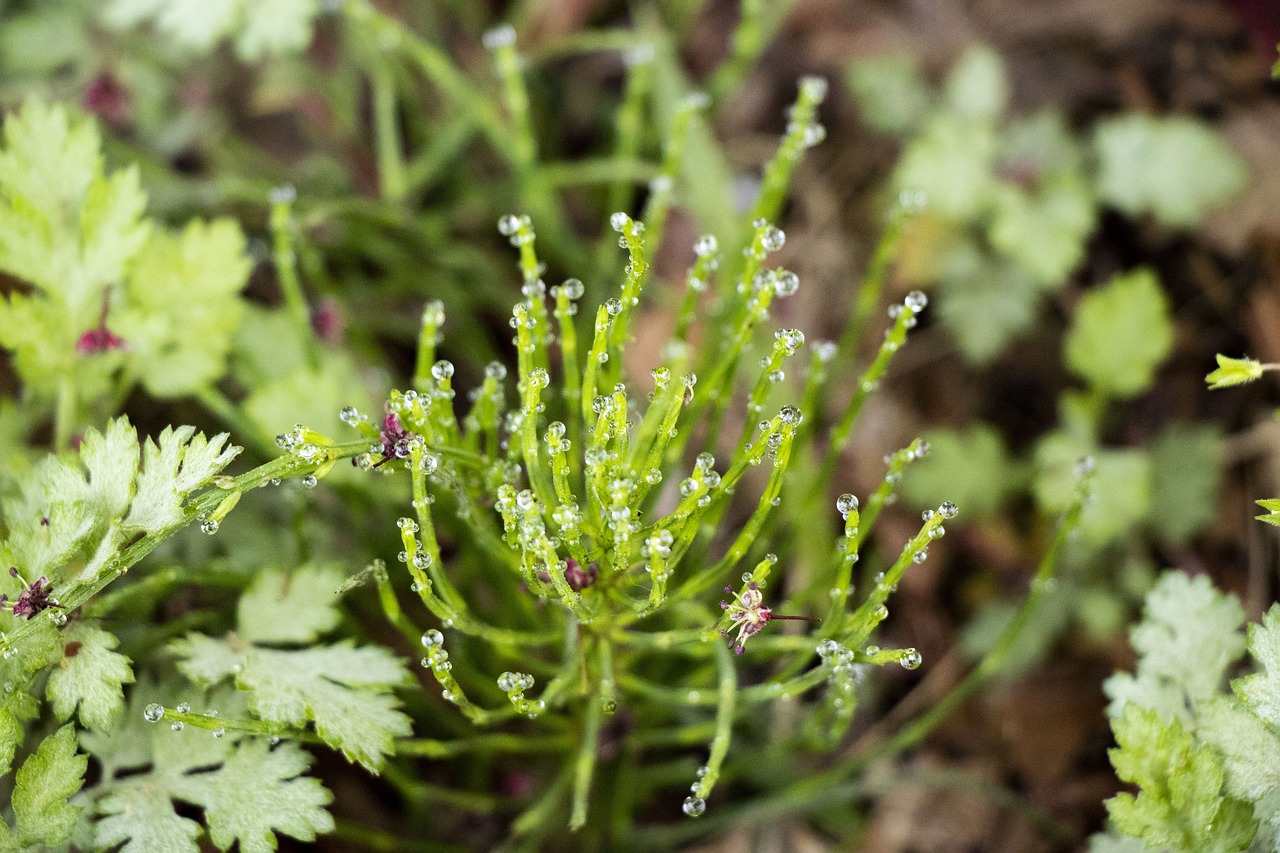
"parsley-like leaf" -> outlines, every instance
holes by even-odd
[[[1241,851],[1251,843],[1257,827],[1249,804],[1223,794],[1225,777],[1222,759],[1210,745],[1198,745],[1179,719],[1163,720],[1157,712],[1130,704],[1113,724],[1119,747],[1108,751],[1119,778],[1141,786],[1137,796],[1124,791],[1105,803],[1111,818],[1119,830],[1152,844],[1180,851]]]
[[[82,724],[90,728],[107,729],[124,704],[123,685],[135,681],[129,658],[114,651],[119,642],[112,634],[87,624],[78,623],[65,633],[66,642],[61,665],[52,669],[46,689],[46,694],[59,718],[66,720],[77,711]]]
[[[340,576],[330,568],[304,566],[287,579],[278,571],[263,572],[242,598],[239,609],[239,633],[219,640],[194,632],[174,644],[182,672],[198,683],[211,686],[233,677],[238,688],[247,692],[248,708],[261,719],[298,729],[313,721],[318,735],[329,745],[342,751],[348,758],[376,771],[392,750],[395,737],[410,734],[410,722],[391,691],[409,678],[400,661],[385,649],[373,646],[355,647],[349,642],[292,650],[269,649],[261,643],[308,642],[335,625],[337,616],[333,591]]]
[[[174,793],[179,797],[204,807],[211,838],[221,850],[227,850],[238,840],[242,853],[269,853],[278,847],[274,832],[281,832],[304,841],[314,840],[317,834],[333,830],[333,820],[324,807],[332,800],[332,795],[315,779],[302,776],[311,762],[309,756],[292,744],[285,744],[273,750],[261,739],[242,740],[220,768],[210,772],[183,776],[176,783]]]
[[[270,569],[259,573],[239,601],[237,610],[241,636],[253,643],[310,643],[336,627],[340,617],[335,589],[343,580],[343,574],[333,567],[318,567],[291,573]]]
[[[16,775],[13,802],[19,841],[29,846],[58,844],[69,836],[83,807],[70,804],[67,800],[82,787],[89,757],[77,753],[74,726],[66,725],[42,742],[35,753],[26,760]]]
[[[160,397],[176,397],[197,391],[222,376],[233,336],[241,321],[245,306],[238,294],[247,281],[251,265],[245,254],[245,238],[238,225],[224,218],[210,223],[192,221],[180,235],[157,229],[138,256],[126,285],[127,305],[115,325],[121,335],[131,343],[127,364],[151,394]]]
[[[143,470],[138,479],[136,495],[124,523],[128,527],[150,531],[159,530],[180,522],[182,501],[186,494],[207,482],[239,454],[240,447],[226,446],[228,434],[219,434],[211,440],[189,426],[168,427],[161,433],[158,443],[148,438],[143,451]]]

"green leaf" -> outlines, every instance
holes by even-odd
[[[301,776],[310,764],[310,757],[294,745],[286,743],[272,750],[262,738],[242,741],[220,768],[208,773],[182,777],[174,788],[177,796],[203,806],[212,841],[224,851],[238,841],[241,853],[269,853],[277,848],[276,831],[304,841],[313,841],[317,834],[334,829],[333,819],[324,808],[333,797],[317,780]]]
[[[305,0],[170,0],[114,0],[105,6],[104,17],[109,25],[119,28],[131,27],[149,21],[169,40],[183,48],[208,53],[220,39],[233,38],[237,52],[243,59],[254,60],[269,54],[301,51],[310,41],[314,19],[319,11],[319,4]]]
[[[254,646],[239,650],[224,640],[215,640],[195,632],[174,644],[182,672],[202,684],[213,684],[233,674],[238,688],[248,691],[249,708],[261,719],[299,729],[312,720],[322,740],[375,772],[393,748],[394,737],[411,733],[410,719],[398,710],[399,703],[390,691],[409,677],[398,659],[383,649],[371,646],[355,648],[349,643],[315,647],[294,651],[280,651]]]
[[[962,430],[939,430],[927,432],[924,437],[931,447],[925,458],[915,463],[900,487],[905,498],[913,504],[933,507],[941,495],[961,507],[965,518],[983,519],[999,512],[1007,495],[1017,488],[1018,473],[1008,455],[1002,438],[997,430],[987,424],[979,423]]]
[[[98,803],[98,810],[104,815],[96,825],[95,842],[102,850],[123,843],[119,853],[151,853],[156,850],[171,853],[195,853],[200,849],[196,841],[201,831],[200,824],[175,812],[169,793],[164,787],[153,784],[131,785],[111,792]]]
[[[1139,657],[1136,675],[1118,674],[1104,682],[1104,692],[1113,699],[1107,713],[1115,717],[1129,704],[1135,704],[1186,720],[1190,719],[1188,706],[1217,694],[1227,671],[1243,654],[1245,643],[1241,631],[1244,620],[1243,610],[1236,598],[1219,592],[1203,575],[1193,578],[1181,572],[1172,571],[1164,573],[1146,597],[1143,620],[1131,630],[1131,642]]]
[[[50,397],[60,380],[75,369],[77,385],[95,395],[104,391],[106,378],[119,361],[118,352],[95,358],[77,358],[75,344],[81,333],[97,326],[108,286],[122,278],[126,266],[147,236],[148,224],[141,218],[146,204],[136,168],[105,175],[97,130],[92,121],[71,117],[65,108],[30,101],[4,122],[5,146],[0,152],[0,270],[35,286],[31,293],[14,291],[0,300],[0,346],[13,351],[16,369],[32,395]]]
[[[1264,509],[1268,510],[1267,514],[1256,516],[1256,519],[1270,524],[1280,526],[1280,499],[1263,499],[1255,502]]]
[[[126,285],[127,304],[115,327],[131,343],[127,368],[157,397],[176,397],[196,392],[223,376],[227,355],[245,308],[238,294],[247,281],[251,265],[245,254],[245,238],[236,222],[224,219],[208,223],[192,221],[180,235],[156,230],[136,260]]]
[[[1240,679],[1233,683],[1236,692],[1255,714],[1272,726],[1280,726],[1280,604],[1275,604],[1265,613],[1260,624],[1250,624],[1248,632],[1248,649],[1260,668],[1259,672]]]
[[[1212,522],[1218,502],[1218,494],[1223,474],[1224,450],[1220,431],[1212,427],[1172,424],[1160,433],[1150,447],[1152,466],[1152,494],[1150,524],[1162,535],[1177,542],[1187,542]]]
[[[1197,706],[1197,738],[1215,747],[1223,755],[1227,794],[1246,801],[1256,801],[1280,788],[1280,737],[1235,697],[1214,696]]]
[[[1116,277],[1106,286],[1090,291],[1081,299],[1066,340],[1065,355],[1068,367],[1096,390],[1111,397],[1124,398],[1140,394],[1150,387],[1156,370],[1172,349],[1173,331],[1168,302],[1153,272],[1144,268]]]
[[[1132,114],[1099,123],[1095,130],[1093,142],[1099,164],[1098,191],[1101,197],[1122,211],[1132,215],[1151,213],[1164,224],[1176,227],[1189,227],[1197,223],[1207,208],[1226,202],[1244,186],[1247,174],[1243,161],[1210,126],[1201,121],[1184,117],[1155,118]]]
[[[918,63],[913,57],[905,54],[892,54],[853,62],[846,72],[846,80],[860,107],[863,120],[874,129],[888,134],[903,135],[914,129],[928,112],[932,96]]]
[[[945,87],[945,100],[952,114],[968,119],[995,120],[1001,115],[1008,101],[1008,82],[1001,58],[994,50],[982,45],[976,45],[967,49],[949,75]]]
[[[139,462],[139,447],[135,430],[125,416],[109,422],[105,435],[92,428],[86,431],[80,446],[81,459],[88,472],[89,489],[87,497],[99,519],[113,520],[122,516],[133,494],[133,485]]]
[[[993,173],[998,141],[996,130],[990,123],[941,114],[928,121],[921,132],[907,147],[895,170],[891,185],[895,192],[920,191],[925,193],[929,211],[951,221],[968,222],[977,218],[987,207],[996,184]]]
[[[138,479],[136,494],[125,522],[127,527],[149,531],[158,531],[182,521],[182,502],[187,493],[207,483],[239,454],[241,447],[225,446],[229,435],[222,433],[210,440],[189,425],[176,428],[168,427],[161,433],[158,444],[149,437],[143,449],[143,470]]]
[[[45,692],[59,718],[65,720],[78,710],[80,722],[88,728],[107,729],[124,705],[123,685],[135,681],[129,658],[112,650],[120,643],[112,634],[84,623],[77,623],[65,632],[66,643],[61,665],[51,671]]]
[[[1210,745],[1196,746],[1194,739],[1179,720],[1163,721],[1156,712],[1129,704],[1121,716],[1112,720],[1118,747],[1108,752],[1119,777],[1142,788],[1136,796],[1124,791],[1106,802],[1107,811],[1118,830],[1149,843],[1183,851],[1241,851],[1250,845],[1257,827],[1249,805],[1223,794],[1224,773],[1222,759]]]
[[[941,322],[954,339],[965,358],[974,364],[984,364],[995,358],[1009,342],[1030,329],[1038,313],[1042,289],[1033,276],[1017,265],[1000,258],[984,254],[968,242],[947,252],[938,275],[944,285],[937,295],[938,311]]]
[[[322,808],[333,798],[316,779],[299,778],[311,758],[294,744],[284,744],[272,751],[264,739],[246,740],[232,732],[218,739],[203,730],[171,731],[167,725],[149,725],[142,740],[145,748],[140,761],[132,757],[120,764],[107,754],[107,765],[135,769],[151,763],[150,771],[130,773],[116,780],[109,793],[96,803],[100,816],[94,828],[96,848],[105,849],[124,842],[127,853],[148,853],[155,850],[177,853],[196,852],[200,824],[176,813],[173,799],[205,806],[204,822],[216,844],[226,850],[239,839],[242,850],[275,850],[279,832],[310,842],[317,832],[333,829],[332,819]],[[131,701],[131,715],[141,721],[141,702],[150,701],[157,688],[149,687],[145,695],[135,695]],[[225,708],[228,697],[210,699]],[[111,750],[114,742],[101,744]]]
[[[13,805],[16,818],[18,839],[25,845],[54,845],[69,837],[82,807],[69,804],[68,799],[81,789],[89,757],[77,753],[74,726],[66,725],[42,742],[35,753],[27,759],[17,773],[13,795]]]
[[[1055,287],[1061,285],[1082,260],[1086,240],[1094,227],[1096,217],[1092,198],[1083,180],[1078,175],[1064,175],[1043,182],[1034,192],[1027,192],[1012,184],[1001,183],[993,194],[994,206],[989,231],[990,241],[997,250],[1026,270],[1042,285]]]
[[[1218,368],[1206,376],[1205,380],[1211,389],[1216,389],[1246,383],[1260,378],[1264,371],[1262,364],[1256,360],[1247,358],[1237,359],[1218,354],[1216,356]]]
[[[290,574],[276,568],[260,572],[240,599],[237,610],[241,636],[256,643],[311,643],[337,626],[340,617],[339,600],[335,591],[344,575],[334,567],[305,566]]]
[[[1079,530],[1082,538],[1091,545],[1103,545],[1113,541],[1138,525],[1148,514],[1151,504],[1151,476],[1150,461],[1145,451],[1138,449],[1097,449],[1077,438],[1058,432],[1046,436],[1036,447],[1033,458],[1036,471],[1033,487],[1037,502],[1046,512],[1063,512],[1074,499],[1077,480],[1076,467],[1082,457],[1089,456],[1094,460],[1090,500],[1083,508]]]

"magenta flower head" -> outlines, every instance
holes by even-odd
[[[382,447],[382,458],[374,467],[379,466],[390,460],[407,458],[410,454],[410,439],[415,435],[404,427],[397,414],[388,410],[383,420],[380,435]]]
[[[735,626],[737,629],[737,636],[731,639],[730,644],[736,654],[742,654],[746,641],[764,628],[773,616],[772,611],[763,605],[763,595],[755,582],[750,582],[743,591],[735,596],[732,602],[721,600],[721,607],[726,611],[731,623],[730,628],[721,633],[728,638]],[[726,594],[732,594],[731,587],[725,587]]]
[[[107,324],[107,318],[109,307],[110,288],[104,292],[101,311],[98,326],[83,333],[78,339],[76,345],[76,351],[78,355],[85,356],[111,351],[123,351],[128,350],[128,342],[108,329]]]
[[[15,617],[24,617],[29,620],[41,612],[57,605],[56,601],[50,598],[50,585],[47,577],[43,576],[28,586],[12,604],[11,609]],[[10,576],[18,579],[22,579],[17,567],[10,567],[9,572]],[[8,604],[8,595],[0,595],[0,606]]]

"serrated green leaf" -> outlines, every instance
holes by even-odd
[[[932,96],[918,63],[913,57],[903,54],[893,54],[853,62],[847,69],[846,79],[860,107],[863,120],[871,127],[881,132],[898,135],[907,133],[916,127],[930,108]]]
[[[104,434],[92,428],[87,430],[80,446],[81,459],[87,470],[89,488],[87,496],[99,519],[115,519],[122,516],[132,496],[133,485],[139,462],[139,447],[135,430],[124,416],[110,422]]]
[[[310,765],[310,756],[292,744],[283,744],[273,750],[262,739],[248,739],[240,742],[221,767],[210,772],[184,776],[175,781],[175,795],[204,807],[211,839],[221,850],[228,850],[238,840],[242,853],[269,853],[277,848],[276,832],[306,841],[315,840],[316,834],[333,830],[333,820],[325,808],[333,797],[317,780],[301,776]]]
[[[248,692],[249,709],[264,720],[299,729],[314,720],[317,733],[327,744],[342,751],[350,759],[376,771],[393,748],[394,737],[411,733],[410,719],[398,710],[399,704],[390,691],[408,678],[401,662],[384,649],[370,646],[355,648],[349,642],[286,652],[254,646],[241,648],[194,633],[172,645],[180,657],[179,668],[191,678],[210,685],[234,674],[237,686]]]
[[[159,850],[168,853],[186,853],[200,850],[196,841],[201,831],[201,825],[176,813],[168,791],[162,786],[150,782],[128,786],[111,792],[98,803],[98,809],[104,816],[96,823],[94,842],[103,850],[123,843],[119,853],[152,853]]]
[[[1280,604],[1272,606],[1264,615],[1260,623],[1250,625],[1248,632],[1248,649],[1259,666],[1258,672],[1233,682],[1236,692],[1255,714],[1272,726],[1280,726]]]
[[[1214,518],[1222,475],[1224,450],[1221,436],[1217,428],[1175,424],[1162,431],[1151,446],[1152,472],[1152,494],[1150,524],[1161,534],[1177,542],[1186,542],[1203,530]]]
[[[92,121],[70,115],[64,107],[30,101],[4,122],[4,146],[0,153],[0,269],[34,286],[27,294],[16,290],[0,300],[0,346],[13,351],[16,369],[33,397],[50,397],[61,380],[74,372],[81,393],[93,396],[105,392],[107,379],[120,362],[120,353],[106,353],[101,357],[81,358],[75,353],[78,335],[97,326],[108,286],[121,279],[126,266],[147,236],[148,224],[141,218],[146,202],[136,168],[105,175],[97,130]]]
[[[240,633],[247,641],[258,643],[311,643],[337,626],[340,616],[335,588],[343,581],[343,573],[331,566],[305,566],[291,573],[276,569],[268,569],[258,574],[249,588],[240,598],[237,611]]]
[[[123,685],[134,682],[134,674],[128,657],[113,651],[120,642],[112,634],[85,623],[78,623],[65,632],[66,643],[61,665],[52,669],[46,689],[46,695],[60,719],[65,720],[78,711],[80,722],[88,728],[108,729],[124,704]]]
[[[1247,174],[1243,161],[1210,126],[1201,121],[1184,117],[1155,118],[1132,114],[1099,123],[1095,130],[1093,141],[1099,163],[1098,190],[1101,197],[1122,211],[1132,215],[1151,213],[1164,224],[1176,227],[1188,227],[1197,223],[1207,208],[1224,203],[1243,187]]]
[[[116,321],[116,329],[131,343],[127,368],[156,397],[177,397],[200,390],[221,377],[226,369],[226,358],[245,309],[239,294],[247,280],[251,265],[245,254],[245,238],[236,222],[224,219],[206,223],[193,220],[180,235],[158,230],[153,233],[136,260],[126,284],[127,305]]]
[[[976,45],[967,49],[950,73],[945,86],[945,100],[952,113],[963,118],[992,121],[998,118],[1008,102],[1008,81],[1001,58],[993,49],[982,45]]]
[[[1197,724],[1196,735],[1198,739],[1215,747],[1223,755],[1227,793],[1242,800],[1255,801],[1280,788],[1280,738],[1260,719],[1234,697],[1214,696],[1199,705],[1196,710]]]
[[[982,519],[997,513],[1010,491],[1017,488],[1017,475],[999,432],[987,424],[979,423],[962,430],[938,430],[927,432],[924,437],[931,445],[928,455],[913,465],[910,474],[901,485],[902,495],[914,505],[933,507],[941,495],[961,507],[965,518]]]
[[[143,449],[143,468],[137,482],[136,493],[124,526],[150,531],[160,530],[182,521],[181,503],[186,494],[209,481],[242,450],[236,446],[224,447],[229,436],[224,433],[209,439],[188,425],[176,428],[166,427],[159,437],[158,443],[148,438]]]
[[[1241,851],[1250,844],[1257,828],[1249,805],[1223,794],[1224,773],[1221,758],[1211,746],[1198,746],[1179,720],[1164,721],[1155,712],[1130,704],[1112,724],[1119,747],[1108,752],[1119,777],[1142,788],[1136,796],[1124,791],[1106,802],[1107,811],[1118,830],[1154,845],[1168,847],[1178,851]]]
[[[13,802],[18,839],[25,845],[54,845],[69,837],[82,807],[70,804],[67,800],[81,789],[88,760],[87,756],[77,753],[74,726],[66,725],[44,740],[17,772],[13,794]]]
[[[1080,301],[1065,343],[1065,356],[1068,367],[1096,390],[1111,397],[1124,398],[1140,394],[1150,387],[1156,369],[1171,352],[1173,341],[1173,331],[1168,302],[1154,273],[1144,268],[1116,277],[1105,286],[1088,292]]]
[[[1219,592],[1203,575],[1193,578],[1181,572],[1165,572],[1146,597],[1143,620],[1131,630],[1131,643],[1139,655],[1136,676],[1116,676],[1104,683],[1104,690],[1113,700],[1108,710],[1112,716],[1119,714],[1126,703],[1173,713],[1185,720],[1189,719],[1188,706],[1217,694],[1227,671],[1242,655],[1245,645],[1241,630],[1245,616],[1237,599]]]

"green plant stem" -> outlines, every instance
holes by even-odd
[[[598,753],[600,732],[604,713],[604,704],[601,700],[599,682],[587,700],[579,748],[573,766],[573,790],[569,828],[573,831],[580,829],[585,825],[587,817],[588,801]]]
[[[720,776],[722,766],[730,745],[738,692],[736,670],[732,656],[726,646],[716,643],[716,661],[719,674],[717,697],[717,707],[715,731],[705,769],[694,792],[694,796],[705,800],[711,793]]]
[[[397,112],[395,80],[388,63],[381,57],[376,57],[369,65],[369,75],[373,96],[373,106],[377,164],[382,198],[390,203],[399,204],[404,201],[407,191],[406,169],[401,148],[401,134]]]

